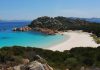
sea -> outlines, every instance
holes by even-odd
[[[66,39],[67,36],[59,34],[53,35],[46,35],[42,33],[33,31],[19,32],[15,32],[11,30],[16,27],[21,27],[26,26],[32,22],[30,21],[0,21],[0,48],[3,47],[8,47],[17,46],[30,47],[43,48],[47,48],[51,46],[55,45],[62,42]]]

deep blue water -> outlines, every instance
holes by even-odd
[[[19,46],[23,46],[27,47],[25,46],[36,47],[43,48],[51,46],[57,44],[55,43],[63,42],[61,41],[65,40],[65,36],[63,35],[58,34],[56,35],[45,35],[41,33],[37,32],[30,31],[26,32],[14,32],[13,33],[12,28],[17,27],[21,27],[29,24],[31,22],[0,22],[0,47],[11,46],[16,46],[14,45]]]

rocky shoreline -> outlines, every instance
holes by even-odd
[[[59,32],[57,30],[53,30],[46,28],[34,28],[33,30],[44,33],[45,34],[49,35],[53,35]]]
[[[32,30],[32,28],[27,26],[23,26],[25,27],[17,28],[18,27],[11,29],[14,31],[27,31]]]
[[[26,26],[24,27],[18,28],[14,28],[11,30],[16,31],[22,31],[22,32],[26,31],[30,31],[31,30],[41,32],[48,35],[53,35],[59,32],[57,30],[53,30],[46,28],[41,28],[37,27],[33,28]]]

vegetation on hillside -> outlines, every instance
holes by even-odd
[[[23,58],[27,58],[32,61],[35,55],[39,55],[48,61],[48,64],[54,68],[55,68],[55,70],[59,69],[60,70],[66,70],[64,69],[69,68],[71,70],[79,70],[81,66],[90,67],[100,67],[100,47],[94,48],[84,47],[86,48],[81,47],[77,48],[72,48],[71,50],[67,50],[63,52],[56,51],[46,50],[38,48],[27,47],[15,46],[13,47],[4,47],[0,49],[0,66],[4,65],[7,66],[11,66],[16,65],[21,63],[21,59]]]
[[[40,17],[32,21],[30,25],[29,26],[29,27],[34,28],[38,27],[39,28],[44,28],[48,29],[61,31],[74,30],[82,30],[86,32],[89,32],[94,34],[98,37],[100,37],[100,24],[93,22],[86,21],[78,18],[74,19],[75,18],[69,18],[60,16],[52,18],[53,17],[43,16],[45,17]]]
[[[92,34],[91,36],[93,37],[94,41],[98,44],[100,44],[100,37],[95,36],[97,35]]]
[[[61,23],[57,20],[51,17],[43,16],[45,17],[40,17],[32,21],[30,25],[29,26],[33,28],[38,28],[36,27],[43,28],[47,28],[53,30],[59,30],[61,26]]]

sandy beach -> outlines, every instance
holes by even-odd
[[[86,32],[76,31],[70,31],[62,33],[65,35],[68,35],[70,38],[62,43],[60,43],[56,45],[52,46],[48,48],[46,48],[54,51],[58,50],[59,51],[70,50],[71,48],[78,47],[96,47],[100,46],[100,44],[97,44],[93,39],[90,34]]]

